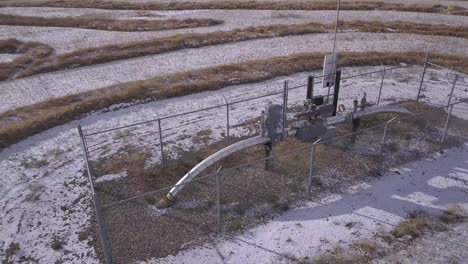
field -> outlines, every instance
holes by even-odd
[[[351,136],[351,124],[337,125],[338,140],[319,144],[313,166],[311,162],[311,143],[292,138],[273,146],[274,157],[266,169],[264,146],[256,146],[236,153],[212,165],[182,193],[173,207],[163,210],[156,208],[158,202],[183,175],[206,157],[228,145],[260,134],[261,114],[269,103],[282,104],[285,82],[288,88],[288,120],[293,123],[305,100],[307,76],[316,76],[313,95],[328,95],[321,82],[323,57],[332,51],[337,3],[333,1],[269,1],[161,0],[124,1],[0,0],[0,223],[0,258],[3,263],[104,263],[110,259],[103,253],[109,248],[113,263],[321,263],[323,252],[336,253],[353,246],[356,241],[374,238],[378,232],[388,233],[417,210],[436,217],[456,205],[468,208],[467,178],[468,98],[468,1],[342,1],[337,37],[338,67],[343,71],[338,104],[345,107],[339,115],[350,114],[354,100],[365,96],[371,105],[400,105],[414,114],[428,112],[405,120],[406,115],[386,114],[363,118],[359,134]],[[368,254],[364,264],[386,256],[390,262],[408,255],[391,244],[384,255]],[[217,217],[216,174],[221,178],[221,223]],[[443,137],[450,103],[454,103],[445,142],[440,142]],[[411,248],[423,259],[417,243],[429,243],[422,233]],[[388,128],[388,138],[382,143],[385,121],[397,118]],[[307,192],[309,172],[314,172],[313,192]],[[465,223],[446,223],[449,230],[456,230]],[[86,166],[83,141],[90,167]],[[461,254],[451,253],[453,258],[464,258]],[[78,125],[83,128],[83,138],[78,133]],[[443,263],[447,260],[442,257],[433,263]]]

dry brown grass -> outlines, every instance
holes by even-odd
[[[15,39],[8,39],[6,40],[0,40],[0,53],[11,53],[13,54],[18,52],[18,50],[22,44],[23,43]]]
[[[131,103],[143,99],[147,101],[180,96],[204,91],[221,89],[232,84],[228,81],[233,78],[238,78],[241,84],[264,81],[279,76],[289,75],[295,73],[320,69],[322,65],[324,53],[303,53],[287,56],[246,62],[203,69],[157,77],[141,81],[131,82],[112,86],[82,93],[54,99],[28,106],[22,107],[0,114],[0,147],[4,148],[34,134],[77,118],[89,112],[103,109],[117,103]],[[340,53],[339,65],[342,67],[349,66],[378,65],[394,65],[399,63],[416,64],[423,64],[424,54],[415,52],[402,53],[380,52],[370,52],[366,53],[354,52]],[[447,66],[463,72],[468,72],[468,58],[445,55],[432,55],[431,61],[438,64]]]
[[[152,31],[169,30],[185,28],[204,27],[219,25],[223,23],[223,21],[212,19],[191,19],[179,20],[175,19],[163,20],[121,20],[101,18],[83,17],[75,17],[57,18],[53,17],[47,18],[40,17],[22,16],[0,14],[0,24],[3,25],[29,26],[50,27],[71,27],[89,29],[116,31]]]
[[[335,27],[331,24],[309,23],[304,24],[290,25],[278,25],[251,27],[244,29],[222,32],[216,32],[204,34],[185,34],[145,41],[135,42],[118,45],[109,45],[104,47],[84,49],[69,53],[49,57],[38,60],[28,68],[15,75],[19,78],[29,76],[36,74],[86,66],[113,61],[131,58],[153,54],[158,54],[188,48],[197,48],[212,45],[216,45],[263,38],[269,38],[327,32]],[[397,33],[406,33],[447,36],[468,38],[468,27],[456,26],[422,24],[407,22],[350,21],[341,23],[341,29],[361,31],[362,32]]]
[[[186,10],[209,9],[221,9],[234,10],[238,9],[245,10],[332,10],[336,9],[336,3],[333,1],[308,1],[310,2],[299,1],[295,2],[291,1],[274,1],[269,2],[259,1],[233,1],[235,0],[204,2],[174,2],[162,3],[158,2],[138,3],[119,1],[79,0],[52,0],[50,1],[35,1],[10,3],[0,3],[0,6],[26,6],[39,7],[43,6],[52,7],[83,8],[91,8],[117,10]],[[431,13],[443,13],[461,15],[468,15],[468,11],[465,8],[457,6],[431,5],[407,5],[399,3],[388,3],[376,1],[356,2],[342,2],[340,6],[342,10],[388,10],[418,12]]]
[[[49,46],[41,43],[33,42],[22,42],[15,39],[9,39],[0,41],[0,53],[10,53],[14,54],[18,53],[22,55],[11,62],[5,63],[0,63],[0,81],[13,77],[19,72],[28,68],[36,61],[42,58],[50,56],[55,51]]]
[[[272,38],[277,36],[281,36],[305,34],[325,32],[324,25],[317,23],[309,23],[300,25],[281,25],[252,27],[228,31],[222,31],[204,34],[184,34],[144,41],[133,42],[117,45],[110,45],[97,48],[84,49],[69,53],[46,58],[37,62],[29,68],[21,72],[18,77],[24,77],[36,74],[91,65],[113,61],[126,59],[154,54],[158,54],[188,48],[197,48],[212,45],[216,45],[263,38]]]
[[[415,217],[410,219],[402,222],[397,225],[392,232],[391,232],[393,236],[397,238],[401,238],[407,236],[414,238],[420,237],[422,235],[429,229],[433,226],[432,220],[429,218],[425,216],[417,216]]]

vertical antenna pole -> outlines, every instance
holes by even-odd
[[[333,57],[335,55],[336,47],[337,32],[339,24],[339,18],[340,4],[340,0],[337,0],[337,5],[336,20],[334,36],[333,46],[332,53]]]

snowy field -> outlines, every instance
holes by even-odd
[[[51,129],[4,150],[0,154],[0,169],[4,175],[0,181],[2,190],[1,204],[5,214],[0,217],[3,228],[0,235],[5,238],[4,249],[14,242],[21,244],[21,250],[17,256],[29,257],[46,262],[59,259],[70,261],[83,260],[87,262],[97,261],[94,249],[88,246],[89,237],[80,237],[80,233],[85,233],[90,228],[91,206],[91,195],[84,172],[82,151],[76,127],[80,122],[88,133],[155,118],[157,112],[161,117],[223,103],[223,94],[230,101],[234,101],[271,91],[281,91],[284,78],[290,80],[290,87],[303,85],[308,74],[304,73],[253,85],[232,86],[216,92],[207,92],[135,106],[109,112],[96,113],[77,121]],[[192,150],[203,147],[201,143],[195,144],[188,135],[193,135],[202,130],[211,129],[213,132],[208,144],[223,140],[225,117],[224,107],[222,111],[201,112],[195,115],[166,120],[163,124],[166,151],[174,153],[172,149]],[[119,138],[112,134],[97,135],[89,144],[100,143],[99,147],[93,149],[91,156],[95,158],[101,158],[117,152],[124,145],[148,146],[152,151],[152,162],[159,162],[158,139],[155,124],[135,128],[127,137]],[[420,81],[421,67],[410,67],[387,72],[382,94],[382,103],[387,103],[402,99],[415,98]],[[382,77],[375,75],[344,80],[340,100],[349,109],[353,99],[366,91],[369,101],[375,102]],[[451,87],[451,76],[449,72],[430,69],[427,76],[428,80],[424,86],[424,100],[439,104],[445,104]],[[278,96],[231,106],[232,127],[259,116],[267,102],[279,102],[282,98]],[[301,105],[305,94],[305,87],[290,91],[289,107]],[[379,70],[381,67],[344,68],[344,77]],[[232,136],[240,136],[251,135],[252,130],[244,125],[231,130]],[[456,87],[455,100],[466,98],[466,83],[461,83]],[[55,239],[64,243],[60,251],[52,250],[51,245]],[[367,221],[369,230],[376,224],[371,221]],[[340,222],[351,216],[339,216]],[[324,88],[315,92],[326,93]]]
[[[239,63],[251,60],[265,59],[277,56],[285,56],[303,52],[322,52],[327,51],[331,48],[332,34],[313,34],[300,36],[281,37],[272,39],[262,39],[236,43],[204,47],[196,49],[185,49],[177,51],[102,64],[57,72],[46,73],[24,78],[3,82],[0,90],[3,95],[0,101],[0,112],[62,96],[79,93],[121,83],[146,79],[155,76],[187,71],[221,65]],[[468,40],[459,38],[402,34],[352,33],[342,33],[339,38],[340,43],[339,50],[364,52],[377,51],[422,51],[439,53],[446,52],[456,55],[463,55],[468,54]],[[388,42],[397,37],[398,41],[389,47]]]
[[[257,135],[259,126],[254,122],[269,103],[281,103],[284,80],[289,80],[289,87],[300,87],[289,91],[288,107],[295,110],[302,105],[306,92],[305,84],[308,75],[320,75],[320,72],[305,72],[253,84],[236,85],[217,90],[135,105],[115,105],[107,109],[86,115],[74,121],[39,133],[0,151],[0,259],[8,263],[99,263],[93,224],[95,215],[77,126],[81,124],[87,134],[213,106],[230,102],[230,136],[235,138]],[[399,173],[388,173],[380,181],[359,183],[341,195],[333,195],[292,210],[269,222],[233,237],[215,239],[214,243],[188,250],[166,258],[140,260],[149,263],[269,263],[283,260],[285,256],[312,257],[338,245],[347,245],[357,239],[369,237],[380,230],[388,230],[405,218],[410,210],[420,209],[427,211],[446,208],[453,204],[468,205],[468,145],[395,169]],[[209,67],[307,52],[329,52],[333,34],[325,33],[256,40],[177,51],[55,72],[0,82],[0,113],[50,99],[101,88],[111,85]],[[203,10],[177,11],[148,11],[51,8],[12,8],[0,8],[0,14],[46,17],[91,17],[125,19],[171,19],[210,18],[224,20],[219,26],[151,32],[119,32],[70,28],[15,26],[0,26],[0,41],[11,38],[48,44],[59,54],[86,48],[139,41],[188,33],[205,33],[247,28],[253,26],[315,22],[334,23],[335,11]],[[226,106],[162,120],[165,154],[176,159],[181,151],[195,151],[226,139]],[[468,55],[468,41],[462,38],[401,34],[347,32],[338,34],[338,51],[433,52],[461,56]],[[142,125],[87,137],[92,160],[99,160],[124,151],[130,146],[150,150],[151,157],[146,165],[160,164],[161,160],[157,121]],[[342,20],[393,21],[468,26],[467,16],[387,11],[342,11]],[[385,72],[380,104],[416,98],[423,70],[421,66],[409,66]],[[382,80],[381,72],[342,80],[339,101],[349,112],[353,100],[367,94],[368,101],[376,103]],[[436,105],[447,104],[453,81],[453,72],[429,67],[423,84],[422,101]],[[452,101],[468,99],[468,76],[460,75]],[[380,70],[381,67],[343,68],[343,78]],[[455,115],[468,120],[468,104],[463,103],[453,110]],[[128,176],[124,173],[98,178],[102,182],[113,182]],[[18,54],[0,54],[0,63],[14,61]],[[441,1],[445,3],[468,7],[467,1]],[[239,103],[235,102],[270,93],[277,94]],[[196,139],[196,134],[211,131],[202,141]],[[326,89],[315,88],[315,94],[326,94]],[[411,3],[427,3],[422,0],[412,0]],[[348,222],[357,223],[349,229]]]

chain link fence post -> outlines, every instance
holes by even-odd
[[[419,102],[419,100],[423,84],[427,68],[427,66],[429,59],[429,53],[427,53],[425,59],[423,71],[422,76],[420,83],[420,85],[419,87],[417,96],[416,101]]]
[[[283,96],[283,121],[282,119],[283,127],[283,132],[285,135],[285,139],[286,137],[287,118],[288,102],[288,92],[289,82],[287,79],[284,83]]]
[[[450,122],[451,116],[453,109],[454,105],[452,103],[449,108],[449,111],[448,111],[446,120],[443,133],[441,141],[443,143],[445,142],[448,128]]]
[[[452,99],[454,91],[455,88],[458,80],[458,75],[455,75],[455,76],[452,87],[447,105],[447,109],[448,111],[446,120],[442,136],[441,141],[441,143],[444,143],[446,139],[447,131],[449,124],[451,116],[453,109]]]
[[[222,96],[226,104],[226,137],[227,145],[231,144],[230,143],[230,106],[229,102],[223,94]]]
[[[309,170],[308,189],[308,194],[312,193],[311,192],[312,185],[313,179],[313,175],[314,165],[316,153],[316,146],[321,140],[321,138],[320,138],[312,144],[311,151],[310,162],[309,166]]]
[[[389,124],[395,120],[397,118],[395,117],[389,120],[385,123],[383,135],[381,145],[382,150],[385,143],[387,135],[388,128]]]
[[[158,113],[156,113],[158,120],[157,119],[158,125],[159,136],[160,142],[161,158],[161,162],[162,168],[165,168],[165,160],[163,140],[162,130],[161,119]]]
[[[383,69],[381,82],[378,96],[377,105],[381,104],[380,103],[382,90],[383,88],[384,82],[386,71],[385,67],[382,63],[382,67]]]
[[[380,151],[380,158],[381,158],[379,166],[379,171],[382,171],[383,166],[384,162],[384,152],[386,139],[388,132],[388,128],[391,122],[392,122],[398,118],[396,117],[394,117],[386,122],[384,128],[381,144]]]
[[[216,201],[217,207],[217,229],[218,233],[220,233],[222,232],[221,219],[221,211],[220,192],[220,170],[222,169],[222,165],[217,171],[216,176],[216,197],[217,203]]]
[[[102,244],[105,261],[106,264],[112,264],[112,258],[110,244],[108,236],[108,230],[107,225],[103,218],[102,209],[99,198],[96,193],[94,185],[92,169],[89,160],[88,150],[87,147],[86,140],[83,133],[81,125],[79,125],[78,130],[81,141],[81,143],[85,158],[85,163],[93,197],[93,201],[96,213],[97,222],[100,236]]]

